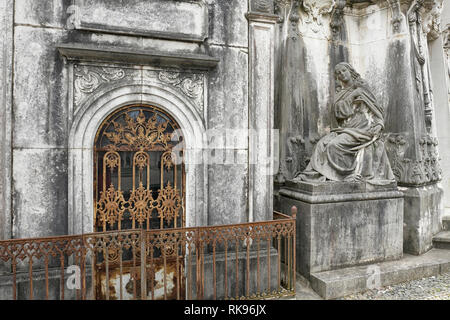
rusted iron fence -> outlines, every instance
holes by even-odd
[[[274,220],[231,225],[155,230],[134,229],[116,232],[105,232],[79,235],[29,239],[17,239],[0,241],[0,299],[59,299],[63,300],[80,299],[238,299],[261,299],[295,294],[295,211],[292,217],[274,212]]]

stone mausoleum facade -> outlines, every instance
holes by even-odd
[[[274,210],[290,215],[293,204],[298,210],[296,221],[296,266],[298,277],[310,282],[314,290],[327,299],[364,290],[375,265],[381,285],[419,277],[417,258],[435,267],[426,275],[449,271],[450,261],[450,167],[450,3],[445,0],[143,0],[121,1],[91,0],[1,0],[0,25],[2,50],[0,56],[0,240],[82,234],[115,229],[121,222],[109,216],[106,193],[116,196],[121,187],[129,204],[139,188],[165,188],[167,198],[173,188],[181,190],[170,205],[181,213],[172,220],[172,227],[216,226],[272,220]],[[164,153],[179,146],[182,163]],[[150,148],[159,155],[157,161],[142,150]],[[268,255],[276,258],[279,253],[273,250]]]

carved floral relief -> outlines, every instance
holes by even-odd
[[[303,0],[303,7],[307,15],[305,22],[311,26],[312,31],[317,33],[323,26],[323,15],[331,13],[332,10],[335,4],[335,0]]]
[[[425,10],[423,14],[423,19],[422,17],[423,22],[422,25],[423,31],[427,36],[429,42],[435,40],[439,37],[441,30],[441,15],[443,8],[443,4],[441,0],[427,0],[423,2],[423,6]]]
[[[187,73],[176,71],[163,70],[158,72],[158,78],[160,81],[173,87],[189,98],[193,101],[198,111],[202,116],[204,107],[204,75],[199,73]]]
[[[405,185],[422,185],[440,181],[442,178],[442,171],[439,164],[438,143],[436,138],[429,135],[423,136],[419,141],[420,155],[420,159],[416,160],[405,157],[406,150],[408,149],[409,145],[405,136],[401,134],[390,133],[385,136],[388,155],[391,163],[392,169],[398,183]]]
[[[73,80],[74,108],[75,112],[90,95],[99,90],[102,90],[115,83],[123,81],[141,81],[141,74],[142,70],[117,67],[110,67],[86,65],[74,65]],[[201,116],[203,116],[204,104],[204,85],[205,75],[202,73],[190,73],[172,69],[170,70],[144,70],[144,78],[148,79],[173,88],[192,102]]]
[[[87,95],[92,93],[99,88],[102,84],[107,83],[115,82],[124,78],[126,74],[124,70],[120,68],[106,67],[94,67],[74,65],[74,101],[76,106],[80,105],[82,101]]]

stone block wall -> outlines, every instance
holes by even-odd
[[[195,194],[196,209],[191,210],[196,219],[191,219],[191,225],[212,225],[244,222],[254,219],[270,218],[268,214],[253,217],[249,212],[249,139],[242,139],[231,145],[227,142],[227,130],[249,130],[249,21],[246,15],[250,10],[248,2],[239,0],[223,1],[208,0],[167,2],[160,0],[134,0],[114,6],[107,0],[64,0],[39,2],[28,0],[2,1],[0,29],[3,38],[2,44],[0,81],[2,85],[0,113],[0,226],[0,239],[58,235],[89,230],[91,224],[85,221],[86,228],[74,227],[74,218],[71,214],[75,207],[84,205],[88,193],[78,192],[84,189],[73,178],[78,172],[73,167],[78,148],[70,140],[77,114],[82,108],[76,101],[81,95],[93,101],[100,96],[100,91],[140,83],[140,69],[182,68],[187,73],[199,72],[197,66],[186,64],[162,65],[156,58],[150,62],[116,61],[118,51],[135,52],[144,55],[152,51],[168,56],[207,56],[217,60],[216,66],[200,70],[203,77],[203,96],[197,101],[201,106],[199,113],[204,131],[217,130],[220,137],[204,136],[215,150],[205,150],[203,156],[205,161],[195,169],[193,185],[201,183],[205,192]],[[120,68],[136,74],[114,82],[110,82],[93,89],[90,93],[76,91],[75,79],[92,76],[91,72],[103,67]],[[98,60],[95,56],[70,58],[57,48],[67,44],[97,49],[113,48],[116,52],[110,55],[112,61]],[[91,219],[92,211],[83,209],[79,220]],[[266,188],[256,184],[256,196]],[[79,66],[86,66],[87,73],[78,70]],[[86,186],[94,182],[82,181]],[[142,75],[145,86],[145,70]]]

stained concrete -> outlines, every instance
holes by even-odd
[[[133,0],[121,3],[121,10],[117,10],[117,4],[109,1],[101,0],[85,0],[81,2],[77,1],[70,8],[70,15],[68,21],[68,27],[74,28],[78,30],[101,31],[112,33],[138,35],[164,38],[176,40],[196,41],[201,42],[205,40],[208,31],[207,8],[203,2],[169,2],[161,0],[146,1],[142,0]]]
[[[30,25],[42,27],[63,28],[66,23],[66,13],[73,1],[69,0],[59,0],[40,2],[32,0],[15,0],[15,13],[14,17],[17,24]]]
[[[68,74],[62,58],[55,49],[56,44],[64,39],[66,32],[54,29],[36,28],[25,26],[19,26],[15,27],[14,88],[14,148],[59,148],[67,146],[68,130],[67,118],[68,114],[68,90],[67,86]]]
[[[173,12],[161,10],[159,15],[145,16],[148,8],[162,7],[163,0],[121,2],[124,10],[111,13],[111,4],[103,0],[83,2],[90,11],[79,17],[70,0],[41,1],[23,0],[2,1],[0,30],[3,35],[0,82],[2,86],[0,116],[0,165],[0,238],[49,235],[84,229],[68,228],[70,218],[68,202],[80,207],[91,193],[77,193],[81,187],[67,176],[71,165],[67,141],[73,114],[70,114],[71,80],[71,62],[66,63],[55,47],[60,43],[78,43],[94,46],[107,46],[129,50],[158,50],[169,54],[199,54],[216,58],[219,64],[205,75],[205,128],[230,128],[249,129],[249,24],[245,14],[249,11],[248,1],[176,1]],[[407,17],[403,16],[398,31],[393,30],[393,10],[383,1],[365,7],[346,7],[338,41],[332,42],[330,32],[331,12],[307,12],[304,6],[295,8],[280,18],[279,33],[273,43],[281,62],[277,67],[278,76],[276,81],[278,96],[275,107],[281,113],[278,124],[282,132],[282,159],[287,166],[288,178],[307,162],[307,157],[319,135],[327,133],[333,125],[330,119],[333,84],[332,66],[340,60],[348,60],[367,80],[387,111],[386,132],[403,133],[410,144],[406,155],[413,160],[420,160],[418,141],[426,131],[421,93],[417,87],[412,38],[408,31]],[[317,227],[308,237],[322,241],[325,249],[330,241],[329,225],[342,225],[346,231],[343,243],[352,243],[361,236],[358,229],[346,228],[345,223],[355,222],[359,228],[368,227],[363,217],[375,225],[365,234],[372,234],[388,220],[396,231],[400,222],[398,213],[399,199],[387,200],[395,191],[380,191],[347,187],[345,196],[303,189],[303,200],[309,207],[325,208]],[[196,225],[244,222],[249,219],[250,188],[249,183],[249,166],[240,164],[214,164],[206,168],[201,165],[191,168],[190,195],[195,201],[191,222]],[[423,233],[407,243],[426,238],[426,245],[416,245],[417,253],[426,251],[436,230],[440,198],[438,191],[421,192],[421,186],[412,186],[420,197],[406,195],[411,209],[421,210],[404,212],[409,225]],[[329,267],[343,266],[346,259],[353,263],[371,261],[357,246],[349,248],[350,255],[334,256],[333,261],[314,261]],[[337,220],[330,212],[338,201],[360,203],[354,207],[364,214],[353,219],[343,216]],[[231,150],[248,162],[249,140],[243,139]],[[376,255],[394,258],[401,246],[395,237],[393,249]],[[92,221],[91,208],[75,213],[89,225]],[[378,217],[373,213],[378,210],[397,212],[390,217]],[[96,9],[102,10],[100,16],[110,15],[109,21],[95,21]],[[148,23],[138,25],[139,18],[129,22],[126,16],[139,15]],[[179,23],[195,12],[199,13],[186,24]],[[79,196],[67,200],[70,189]],[[101,92],[94,92],[90,101],[98,99]],[[84,179],[87,191],[93,179]],[[143,3],[149,4],[144,10],[138,10]],[[217,145],[217,149],[226,149],[226,145]],[[126,79],[117,86],[129,84]],[[349,209],[347,204],[342,206],[342,211]]]
[[[248,51],[242,49],[230,47],[212,46],[210,49],[211,56],[220,57],[221,61],[217,67],[210,74],[208,78],[209,93],[208,98],[207,123],[207,128],[217,130],[219,135],[226,135],[226,129],[248,129],[248,84],[246,84],[248,77]],[[226,139],[222,139],[222,147],[215,143],[214,148],[226,148]],[[242,139],[243,144],[236,147],[247,149],[246,139]]]
[[[443,230],[448,231],[450,231],[450,218],[449,216],[445,216],[442,218]]]
[[[433,246],[434,248],[445,249],[450,250],[450,231],[441,231],[433,237]]]
[[[336,270],[316,273],[311,274],[311,286],[320,296],[326,299],[333,299],[347,295],[365,291],[371,288],[392,285],[407,281],[445,273],[450,271],[450,250],[434,249],[420,256],[406,255],[401,260],[340,269]]]
[[[67,152],[63,149],[15,149],[14,154],[15,164],[13,173],[15,196],[13,200],[14,217],[13,224],[13,238],[43,237],[47,236],[64,235],[68,234],[67,215],[67,191],[68,187],[67,174]]]
[[[70,289],[67,284],[72,282],[68,279],[73,273],[67,271],[67,268],[64,269],[64,299],[62,299],[61,272],[61,268],[49,268],[48,273],[48,300],[79,300],[80,295],[80,291],[74,289]],[[41,269],[33,271],[33,300],[46,300],[46,291],[45,271]],[[16,281],[16,300],[30,300],[30,288],[29,275],[27,270],[17,274]],[[0,275],[0,300],[13,300],[13,278],[9,275]],[[93,299],[92,294],[92,279],[89,266],[86,270],[86,298],[89,300]]]
[[[12,238],[47,236],[67,234],[67,171],[68,107],[67,71],[62,58],[53,47],[65,37],[66,32],[58,29],[42,28],[37,28],[26,26],[15,26],[14,59],[14,103],[13,134],[13,157],[12,176],[14,197],[12,203],[13,207],[12,224]]]
[[[442,198],[443,190],[435,185],[431,185],[417,188],[400,188],[404,195],[404,226],[403,230],[404,246],[404,252],[412,254],[422,254],[432,248],[432,237],[442,230],[442,224],[441,219],[442,211]]]
[[[218,225],[238,223],[243,223],[247,222],[247,216],[242,214],[247,211],[248,187],[248,183],[245,175],[248,169],[248,164],[231,164],[227,165],[221,164],[214,164],[208,165],[208,181],[209,179],[208,206],[209,210],[208,215],[208,225]],[[222,150],[216,150],[217,153]],[[233,188],[229,187],[233,184]]]
[[[395,183],[387,186],[374,186],[363,183],[331,182],[317,183],[291,182],[279,190],[278,211],[287,212],[294,205],[298,208],[297,221],[297,270],[304,276],[309,279],[311,273],[376,262],[399,259],[403,254],[403,239],[402,235],[403,221],[403,203],[402,194],[398,192]]]
[[[227,47],[242,47],[243,49],[248,47],[248,22],[244,14],[249,11],[247,1],[235,0],[223,1],[207,0],[209,20],[209,28],[208,32],[210,45],[219,45]]]
[[[12,98],[13,82],[12,78],[13,72],[13,11],[14,1],[10,0],[6,1],[2,1],[0,5],[0,34],[2,34],[0,60],[0,153],[0,239],[7,239],[11,237],[11,174],[12,154],[11,149],[12,137],[11,133],[12,129]]]
[[[207,126],[210,130],[208,140],[208,190],[208,206],[209,210],[208,223],[212,225],[246,222],[248,217],[248,139],[238,139],[231,144],[228,138],[231,130],[242,130],[247,134],[248,126],[248,87],[246,83],[248,78],[248,52],[242,49],[224,46],[211,46],[210,51],[212,55],[221,57],[221,62],[216,69],[211,72],[208,78],[209,94],[208,92]]]
[[[73,86],[74,77],[90,75],[71,74],[72,64],[78,58],[63,56],[56,48],[66,43],[105,48],[112,47],[136,52],[157,50],[170,56],[174,54],[188,56],[198,54],[215,60],[214,65],[206,68],[201,114],[205,128],[248,130],[248,21],[245,16],[249,5],[244,1],[210,1],[202,2],[182,1],[168,5],[162,0],[146,1],[136,0],[124,3],[121,10],[115,10],[107,0],[76,2],[62,0],[42,3],[26,0],[17,0],[14,7],[8,2],[4,12],[15,19],[14,40],[8,21],[4,19],[5,42],[16,50],[4,57],[4,66],[14,59],[14,118],[8,131],[13,136],[14,162],[12,166],[7,165],[10,156],[7,137],[2,145],[5,167],[0,185],[0,191],[7,192],[7,196],[2,196],[1,207],[12,206],[14,213],[5,210],[0,220],[5,227],[0,236],[11,238],[11,219],[15,237],[52,235],[84,230],[81,226],[73,227],[74,219],[68,211],[81,206],[85,195],[78,186],[70,186],[74,179],[68,178],[69,160],[72,151],[68,150],[69,131],[82,103],[96,100],[109,89],[133,84],[140,81],[138,76],[130,78],[127,74],[123,79],[98,86],[97,91],[82,94],[82,101],[71,101],[79,92]],[[218,153],[223,149],[228,157],[218,164],[206,157],[207,166],[198,164],[192,175],[197,180],[189,182],[196,214],[189,218],[194,225],[236,223],[248,221],[248,139],[240,139],[233,145],[215,145]],[[116,63],[113,52],[101,62],[93,62],[90,70],[101,70],[105,63],[111,68]],[[193,63],[187,66],[175,60],[174,66],[186,68],[186,72],[200,66]],[[133,65],[137,61],[121,61],[129,64],[125,69],[135,73],[140,66]],[[11,81],[11,67],[1,74],[7,76],[5,84]],[[160,68],[156,59],[141,62]],[[10,112],[7,108],[0,118],[7,120]],[[9,86],[5,85],[5,93],[1,99],[12,99],[7,95]],[[13,181],[14,191],[9,191],[8,181]],[[36,219],[40,221],[37,228],[31,228]],[[78,196],[66,199],[73,190]],[[11,180],[8,169],[14,167]],[[14,192],[13,202],[8,196]],[[91,214],[86,212],[86,218],[91,219]],[[132,22],[126,16],[133,16]],[[85,179],[83,183],[93,184]],[[149,11],[159,14],[149,15]]]

